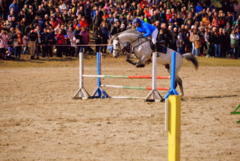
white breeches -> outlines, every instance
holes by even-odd
[[[152,40],[153,44],[156,44],[157,40],[156,41],[158,34],[158,29],[156,28],[152,34],[151,37],[152,35]]]

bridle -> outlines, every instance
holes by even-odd
[[[117,47],[118,45],[119,49],[113,49],[113,51],[117,51],[121,53],[122,51],[123,53],[123,51],[120,44],[124,44],[119,40],[119,37],[116,37],[116,39],[118,42]]]

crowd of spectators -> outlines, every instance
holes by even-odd
[[[109,38],[113,35],[128,29],[133,29],[132,22],[134,18],[138,17],[145,22],[155,25],[159,29],[158,40],[164,41],[166,46],[175,50],[181,53],[190,52],[196,56],[205,55],[208,57],[225,57],[229,54],[231,58],[240,58],[240,5],[237,0],[220,0],[220,6],[216,6],[209,0],[107,0],[12,0],[0,0],[0,13],[1,17],[0,30],[0,59],[9,59],[11,58],[20,59],[21,54],[29,53],[32,59],[39,59],[39,56],[46,57],[52,57],[56,50],[56,56],[61,57],[64,55],[69,56],[75,56],[80,51],[84,51],[84,53],[107,52],[107,47],[101,44],[107,44]],[[93,44],[100,44],[95,48],[89,47],[90,39]]]

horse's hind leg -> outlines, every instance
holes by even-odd
[[[176,74],[175,83],[176,81],[175,86],[179,85],[180,91],[181,91],[180,95],[183,96],[184,94],[183,90],[182,79],[177,75]]]

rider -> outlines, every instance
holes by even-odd
[[[158,31],[157,27],[152,25],[148,23],[146,23],[138,18],[135,18],[133,22],[133,25],[135,25],[138,32],[141,32],[145,34],[139,36],[139,38],[142,38],[147,37],[151,35],[152,37],[152,41],[153,47],[152,45],[152,50],[157,51],[157,42],[156,38],[157,40]]]

